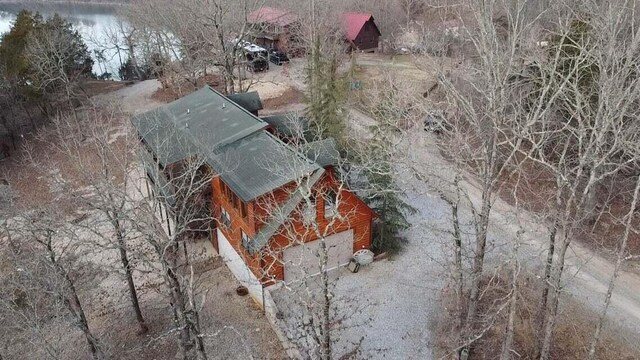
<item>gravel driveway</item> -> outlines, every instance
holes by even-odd
[[[347,319],[333,335],[337,342],[333,349],[337,358],[352,351],[361,338],[363,338],[357,358],[376,359],[432,359],[432,332],[434,316],[438,310],[437,292],[441,290],[446,280],[442,243],[443,231],[448,225],[449,208],[441,199],[408,188],[407,196],[409,204],[419,211],[409,218],[413,226],[406,234],[408,242],[402,252],[388,259],[377,261],[354,274],[343,268],[332,272],[335,282],[335,303],[345,314]],[[291,290],[281,287],[271,293],[286,318],[296,318],[292,313],[301,311]],[[289,326],[298,326],[292,320]]]
[[[408,242],[402,252],[387,260],[377,261],[353,275],[344,268],[336,272],[335,293],[337,305],[346,312],[353,311],[334,338],[338,340],[334,350],[339,357],[350,352],[363,335],[358,358],[381,359],[432,359],[433,321],[441,308],[438,303],[439,293],[445,286],[448,279],[447,263],[452,253],[447,245],[450,241],[450,207],[429,189],[427,185],[438,188],[452,173],[449,163],[443,159],[434,145],[432,136],[418,130],[406,135],[406,150],[411,154],[408,161],[398,164],[396,177],[407,198],[407,202],[418,210],[416,214],[409,217],[412,227],[407,233]],[[497,198],[492,213],[490,231],[488,235],[485,269],[487,273],[495,271],[509,255],[510,245],[521,225],[525,231],[518,254],[520,261],[530,276],[539,274],[541,259],[545,256],[544,247],[547,237],[545,225],[533,214],[518,209]],[[567,295],[582,303],[596,313],[600,311],[613,266],[611,262],[574,241],[567,257],[564,285]],[[622,272],[608,313],[609,325],[615,324],[615,328],[621,336],[630,340],[640,332],[640,280],[634,273]],[[296,309],[289,290],[281,288],[273,293],[274,298],[286,315]],[[471,177],[462,183],[474,203],[478,200],[479,192]],[[364,128],[370,119],[356,111],[352,111],[351,121],[357,121],[356,130]],[[460,217],[462,224],[468,223],[470,216],[469,209],[461,208]],[[431,174],[424,180],[419,180],[412,174],[416,167],[423,174]],[[354,311],[351,305],[355,299],[359,305]]]

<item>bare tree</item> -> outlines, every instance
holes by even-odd
[[[74,327],[81,331],[86,341],[92,358],[97,359],[105,359],[106,355],[100,342],[91,331],[75,284],[78,273],[82,273],[81,268],[85,267],[85,271],[89,270],[91,266],[82,266],[76,257],[81,258],[83,250],[79,245],[77,230],[72,225],[57,217],[51,210],[46,208],[23,213],[21,218],[14,221],[11,229],[20,243],[18,253],[25,252],[28,256],[22,258],[27,261],[16,264],[26,266],[19,271],[22,283],[22,291],[29,292],[33,291],[46,293],[54,303],[59,300],[67,314],[71,316]],[[36,302],[28,305],[37,306]]]
[[[194,157],[187,159],[163,169],[159,165],[150,155],[141,155],[141,164],[146,170],[147,175],[138,177],[140,191],[145,195],[150,204],[137,208],[137,228],[143,241],[150,245],[153,250],[146,261],[154,265],[168,289],[170,302],[173,313],[175,329],[179,337],[181,354],[184,359],[208,359],[205,343],[206,335],[202,332],[199,313],[204,302],[204,296],[197,291],[197,277],[186,253],[186,242],[198,233],[209,234],[211,218],[208,198],[212,174],[205,162]],[[181,255],[180,244],[185,248],[184,256]],[[147,150],[141,149],[137,154],[142,154]]]
[[[638,196],[640,192],[640,179],[638,177],[629,210],[625,216],[624,231],[620,241],[613,273],[611,277],[605,297],[603,308],[598,318],[590,346],[588,355],[590,359],[595,359],[597,348],[599,344],[606,316],[620,271],[623,264],[627,256],[628,244],[630,234],[633,230],[633,222],[637,207],[638,201]]]
[[[453,160],[456,166],[463,172],[470,171],[477,176],[480,189],[480,198],[473,205],[472,209],[475,243],[466,313],[464,342],[475,337],[472,330],[475,323],[486,252],[487,236],[490,226],[491,210],[497,195],[504,184],[503,179],[512,169],[514,156],[522,144],[514,132],[518,120],[513,111],[512,74],[518,72],[519,60],[518,49],[524,41],[532,22],[525,16],[525,2],[519,2],[512,7],[494,2],[468,3],[468,7],[476,9],[473,14],[477,31],[470,30],[466,37],[473,44],[474,60],[463,64],[454,72],[443,70],[440,74],[440,84],[451,107],[446,108],[441,131],[445,132],[442,140],[445,148],[452,149],[458,154]],[[510,27],[509,37],[505,38],[499,33],[494,24],[494,16],[499,11],[506,12]],[[470,351],[465,348],[461,353],[465,356]],[[426,112],[433,114],[433,109]],[[438,119],[437,113],[432,116]]]
[[[514,2],[481,2],[472,13],[477,32],[470,27],[466,39],[473,45],[474,53],[471,59],[441,74],[440,82],[450,104],[455,104],[457,109],[445,108],[441,141],[441,146],[456,150],[454,161],[458,168],[478,176],[481,193],[478,209],[473,210],[476,242],[466,318],[467,341],[474,339],[468,327],[474,322],[478,298],[478,282],[483,272],[486,239],[492,204],[501,190],[506,189],[504,180],[515,175],[517,179],[526,179],[530,166],[550,174],[556,182],[548,196],[544,190],[538,193],[548,198],[546,213],[551,221],[543,288],[540,358],[549,358],[553,331],[561,295],[566,252],[573,238],[587,226],[592,226],[601,208],[608,205],[596,201],[602,186],[623,173],[636,163],[635,155],[623,146],[637,137],[637,129],[628,122],[636,116],[629,110],[636,101],[636,80],[630,54],[635,53],[636,35],[629,29],[630,20],[627,16],[630,3],[604,8],[586,6],[579,9],[589,15],[589,22],[574,18],[572,11],[559,11],[557,21],[548,38],[548,46],[530,38],[540,14],[529,14],[528,2]],[[508,356],[507,351],[511,336],[508,329],[502,356]],[[516,183],[516,189],[525,185],[526,181]],[[462,356],[468,356],[468,349],[463,349]],[[516,201],[523,201],[515,192]]]
[[[628,15],[629,1],[608,7],[590,6],[583,9],[590,17],[589,23],[570,17],[561,19],[550,49],[552,55],[536,69],[544,89],[542,93],[554,93],[558,96],[549,97],[537,92],[532,111],[528,112],[523,133],[532,150],[525,155],[552,174],[556,181],[550,213],[557,217],[551,228],[542,305],[544,316],[542,322],[540,356],[543,360],[549,358],[555,323],[562,290],[562,278],[567,250],[572,241],[585,227],[594,226],[593,219],[599,218],[598,213],[609,205],[597,201],[601,186],[620,176],[637,162],[634,152],[625,146],[638,136],[637,128],[628,122],[637,116],[631,109],[638,100],[637,95],[638,80],[635,75],[633,55],[637,52],[638,34],[630,30],[631,21]]]
[[[81,96],[86,96],[78,80],[90,75],[92,61],[78,32],[72,28],[70,23],[58,16],[54,16],[31,33],[28,40],[27,54],[33,75],[31,80],[34,86],[42,93],[53,99],[60,93],[69,109],[75,109],[75,101]]]
[[[146,28],[152,33],[151,40],[168,45],[164,49],[168,52],[166,58],[173,59],[164,73],[179,75],[181,79],[189,82],[192,86],[197,87],[199,78],[208,73],[208,69],[218,70],[224,82],[224,91],[229,94],[237,91],[239,82],[236,78],[236,72],[241,56],[241,41],[247,38],[250,28],[246,19],[247,13],[259,6],[260,0],[245,0],[238,2],[187,0],[177,1],[140,1],[133,7],[129,15],[131,22]]]
[[[267,228],[273,223],[279,224],[270,241],[258,254],[267,263],[266,272],[262,277],[268,279],[273,277],[276,269],[286,265],[287,272],[297,274],[288,282],[282,283],[287,293],[278,301],[293,308],[292,315],[284,320],[287,325],[289,338],[295,343],[306,358],[330,360],[344,355],[357,353],[363,338],[355,339],[353,343],[339,339],[341,334],[348,327],[366,327],[365,323],[351,323],[349,319],[352,313],[367,307],[367,302],[337,294],[335,288],[340,272],[336,270],[334,245],[328,238],[332,235],[349,228],[357,210],[345,199],[349,196],[355,196],[348,187],[346,180],[349,176],[349,170],[344,159],[340,158],[335,145],[322,138],[300,132],[295,132],[295,142],[290,145],[293,149],[283,147],[281,156],[288,159],[286,169],[266,161],[263,166],[270,171],[295,171],[299,168],[308,168],[309,162],[333,156],[332,166],[327,169],[317,169],[309,175],[297,179],[278,191],[263,197],[258,202],[259,220]],[[285,259],[283,254],[286,249],[299,246],[299,256],[292,259]],[[316,242],[312,250],[308,250],[304,244],[310,241]],[[350,240],[357,243],[360,239],[356,237]]]
[[[130,260],[128,240],[130,238],[131,222],[135,221],[131,196],[135,189],[129,174],[133,166],[133,141],[137,140],[130,137],[131,131],[126,123],[126,117],[114,106],[105,105],[101,106],[95,105],[86,109],[79,117],[59,116],[52,120],[51,130],[39,137],[53,151],[49,154],[57,155],[62,154],[70,160],[74,168],[69,174],[70,181],[77,187],[86,186],[90,191],[79,192],[68,189],[72,199],[85,209],[98,212],[101,217],[86,226],[100,240],[91,245],[103,248],[116,248],[120,256],[120,264],[125,276],[132,307],[139,325],[141,333],[146,333],[148,329],[143,317],[133,276],[134,269]],[[106,231],[100,223],[107,223],[112,231]]]

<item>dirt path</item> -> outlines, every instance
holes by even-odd
[[[120,105],[123,111],[133,114],[139,114],[148,111],[163,104],[151,98],[155,91],[161,87],[159,80],[147,80],[136,83],[132,85],[107,94],[100,95],[94,98],[100,101],[110,101]]]
[[[536,276],[540,273],[540,268],[546,256],[546,244],[548,233],[545,223],[534,214],[516,208],[501,199],[497,199],[493,207],[491,222],[494,230],[489,246],[493,247],[496,253],[493,258],[508,254],[508,239],[513,239],[520,223],[527,229],[523,239],[524,243],[520,250],[520,257],[523,263],[528,264],[531,275]],[[614,263],[577,241],[573,241],[567,255],[563,286],[567,294],[572,295],[598,313],[600,313],[609,281],[614,269]],[[452,180],[454,172],[450,163],[443,159],[433,141],[432,135],[427,136],[422,130],[407,131],[404,151],[409,160],[407,167],[412,167],[425,174],[429,174],[425,180],[428,185],[437,187],[447,179]],[[617,281],[608,316],[610,320],[632,331],[636,334],[640,334],[640,277],[636,272],[622,271]],[[357,59],[358,64],[372,69],[388,67],[396,68],[401,72],[416,66],[409,58],[401,57],[395,59],[375,54],[360,54]],[[359,136],[368,137],[367,131],[373,120],[361,112],[350,109],[349,126]],[[416,189],[416,184],[409,180],[412,175],[410,169],[406,168],[398,176],[405,190],[410,192],[413,196],[438,196],[423,190]],[[470,174],[463,184],[474,202],[479,204],[481,197],[481,189]],[[424,181],[421,187],[426,188]],[[445,217],[449,214],[439,214]]]

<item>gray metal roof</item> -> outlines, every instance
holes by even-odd
[[[227,98],[234,102],[245,109],[250,112],[255,112],[263,109],[263,105],[260,98],[258,92],[254,91],[252,92],[239,93],[228,95],[227,94]]]
[[[334,166],[338,164],[340,159],[340,154],[338,150],[336,141],[332,138],[327,138],[303,145],[303,151],[307,157],[312,161],[323,167],[330,166]]]
[[[292,181],[308,175],[320,167],[267,132],[261,131],[226,146],[214,152],[207,160],[214,170],[222,179],[243,201],[247,202],[272,191]]]
[[[249,112],[210,87],[206,86],[201,89],[162,107],[134,117],[132,122],[161,163],[165,165],[178,161],[196,152],[211,151],[265,128],[267,124],[254,116]]]
[[[298,115],[295,113],[284,113],[286,114],[281,114],[266,116],[261,117],[261,119],[270,125],[279,133],[284,136],[290,136],[301,135],[307,132],[309,128],[309,124],[307,119]]]
[[[181,160],[191,155],[196,153],[197,149],[193,143],[190,135],[177,130],[176,126],[169,113],[162,107],[137,116],[132,119],[133,124],[137,129],[139,136],[143,138],[149,150],[153,153],[159,164],[166,166]]]
[[[132,122],[153,156],[145,160],[145,164],[154,161],[163,166],[182,160],[191,155],[201,156],[223,180],[243,201],[247,202],[272,191],[290,182],[310,174],[321,167],[264,130],[269,125],[216,91],[208,87],[204,88],[160,108],[134,117]]]

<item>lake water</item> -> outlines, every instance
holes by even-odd
[[[73,24],[82,36],[94,60],[93,72],[99,75],[107,71],[117,77],[119,67],[127,58],[126,51],[117,50],[111,35],[117,27],[119,22],[116,8],[108,6],[85,4],[40,4],[36,3],[16,4],[6,4],[0,3],[0,34],[7,32],[11,27],[17,13],[22,9],[37,11],[45,17],[49,17],[56,13],[64,17]],[[101,51],[103,60],[98,59],[94,51]]]

